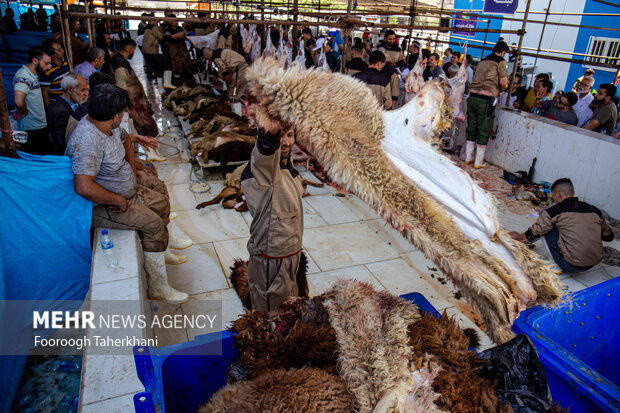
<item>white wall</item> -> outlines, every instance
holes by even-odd
[[[579,29],[578,27],[551,26],[547,25],[543,37],[541,49],[573,52]],[[563,90],[567,81],[571,83],[576,79],[567,79],[570,68],[570,63],[541,59],[539,58],[533,73],[546,72],[552,72],[557,84],[557,90]],[[551,12],[579,13],[583,12],[586,0],[553,0],[551,6]],[[523,41],[523,46],[536,49],[541,38],[543,24],[527,23],[526,28],[526,34]],[[575,24],[580,24],[582,16],[558,16],[550,15],[547,21]],[[549,4],[549,0],[532,0],[529,11],[545,11]],[[520,30],[522,22],[503,21],[502,30]],[[508,44],[518,43],[519,37],[514,34],[504,36]],[[530,14],[528,20],[544,21],[545,14]],[[519,0],[518,11],[525,11],[527,0]],[[524,63],[534,63],[534,57],[524,57]],[[523,13],[517,13],[509,17],[523,18]],[[552,55],[571,58],[571,55],[565,55],[548,53]],[[529,50],[525,52],[536,53]]]
[[[510,109],[498,107],[496,111],[497,137],[490,141],[486,154],[486,160],[511,172],[522,170],[527,172],[533,159],[537,158],[533,180],[536,182],[547,181],[551,183],[557,179],[567,177],[573,181],[577,195],[580,199],[606,211],[616,218],[620,218],[620,140],[531,114]]]

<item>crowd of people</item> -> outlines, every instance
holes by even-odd
[[[236,28],[227,24],[179,24],[175,22],[160,23],[155,16],[139,26],[137,41],[132,38],[119,22],[100,21],[97,25],[96,47],[90,47],[77,36],[81,29],[80,20],[70,19],[70,46],[74,68],[70,72],[65,48],[58,31],[39,46],[30,49],[27,62],[14,76],[15,110],[12,115],[19,129],[27,132],[29,141],[20,149],[35,154],[67,155],[72,158],[75,192],[94,203],[93,227],[135,229],[140,232],[149,282],[149,297],[175,303],[187,301],[188,296],[168,285],[165,263],[181,263],[185,257],[169,252],[168,247],[191,246],[191,240],[174,239],[167,228],[171,219],[168,193],[165,186],[145,163],[134,156],[134,144],[143,145],[152,160],[161,157],[156,151],[159,132],[147,95],[131,61],[138,47],[144,56],[145,72],[150,74],[161,94],[182,84],[195,85],[205,83],[204,69],[222,78],[231,102],[242,98],[246,92],[245,74],[251,61]],[[307,68],[320,67],[333,72],[343,72],[365,83],[385,110],[393,110],[405,102],[404,84],[409,71],[421,68],[424,81],[449,79],[463,69],[467,77],[464,106],[467,110],[467,137],[465,162],[482,168],[487,143],[492,130],[495,107],[502,98],[510,107],[610,135],[616,126],[617,110],[614,85],[604,84],[593,94],[594,71],[589,70],[575,82],[572,92],[552,94],[553,87],[548,74],[537,74],[532,90],[523,89],[521,73],[517,72],[511,91],[507,93],[509,73],[506,59],[512,56],[510,47],[502,40],[474,67],[472,56],[446,49],[441,56],[415,41],[408,45],[387,29],[377,43],[367,36],[344,39],[339,31],[323,33],[317,39],[309,27],[300,32],[303,63]],[[243,186],[249,207],[257,221],[251,228],[261,228],[260,218],[277,212],[278,205],[267,198],[277,192],[278,200],[287,199],[299,212],[294,231],[300,236],[289,248],[265,250],[264,237],[277,237],[277,227],[252,232],[249,245],[252,301],[257,308],[273,309],[295,290],[294,275],[297,271],[303,229],[300,178],[288,161],[294,139],[294,129],[258,131],[257,146],[243,176]],[[199,50],[187,44],[188,35],[208,36],[218,30],[214,44]],[[288,37],[283,30],[266,28],[272,48],[277,48]],[[137,134],[129,134],[121,125],[125,111],[132,118]],[[595,260],[572,260],[566,256],[573,270],[588,266]],[[548,231],[542,227],[514,237],[531,239]],[[261,280],[281,280],[263,285]],[[592,209],[591,220],[599,215]],[[515,57],[511,64],[520,64]]]

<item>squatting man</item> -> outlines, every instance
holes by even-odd
[[[602,241],[613,241],[614,235],[610,227],[598,208],[578,200],[572,182],[567,178],[563,178],[554,182],[550,189],[555,204],[541,213],[538,219],[525,233],[511,232],[511,237],[522,242],[533,242],[543,235],[547,247],[553,259],[563,272],[574,273],[585,271],[600,263],[603,257],[603,246]]]

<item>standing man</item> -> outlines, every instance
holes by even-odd
[[[573,106],[578,118],[577,126],[581,127],[585,126],[592,116],[593,111],[590,106],[594,99],[592,92],[592,88],[594,84],[594,78],[590,77],[583,77],[579,83],[577,89],[578,99],[577,103]]]
[[[313,50],[316,44],[316,42],[310,29],[306,27],[302,31],[302,36],[304,44],[304,49],[305,65],[308,69],[316,65],[316,58],[315,54]]]
[[[250,160],[242,175],[241,184],[245,194],[248,207],[253,219],[250,229],[250,238],[247,245],[249,251],[248,282],[253,310],[264,311],[274,311],[290,296],[295,296],[299,294],[296,278],[296,274],[299,266],[303,234],[303,209],[302,198],[303,190],[300,176],[291,163],[290,156],[295,140],[294,128],[290,127],[282,130],[265,131],[259,128],[257,141]]]
[[[445,74],[442,69],[439,65],[439,55],[436,53],[431,53],[428,59],[427,67],[423,73],[423,77],[425,81],[428,81],[437,78],[445,78]]]
[[[35,13],[35,18],[37,23],[39,27],[39,31],[43,32],[47,31],[48,24],[47,22],[48,18],[47,13],[44,8],[42,4],[39,4],[39,7]]]
[[[381,72],[386,63],[384,54],[380,51],[377,50],[372,52],[369,58],[369,63],[366,69],[352,76],[365,83],[371,90],[377,99],[378,102],[383,109],[387,110],[392,108],[392,95],[389,78],[388,78]]]
[[[574,186],[569,178],[561,178],[554,182],[550,189],[555,204],[541,213],[536,222],[524,233],[510,232],[511,237],[522,242],[532,242],[543,236],[554,261],[564,272],[571,273],[585,271],[600,263],[603,257],[603,248],[602,241],[613,241],[614,235],[599,209],[579,200],[575,195]]]
[[[339,72],[341,65],[341,58],[339,54],[332,48],[332,44],[328,41],[323,42],[323,46],[326,58],[327,64],[332,72]]]
[[[159,26],[157,20],[151,20],[145,27],[143,38],[142,50],[144,57],[150,68],[155,74],[158,84],[158,90],[160,94],[165,94],[165,88],[174,89],[172,82],[172,69],[170,61],[167,56],[160,53],[160,43],[164,37],[163,32]]]
[[[227,84],[228,91],[228,95],[231,101],[239,100],[245,92],[247,86],[245,74],[248,67],[245,58],[238,53],[230,49],[218,49],[202,48],[202,54],[204,59],[214,62],[217,66],[221,75]]]
[[[394,31],[388,28],[385,33],[384,40],[378,47],[386,50],[384,52],[386,61],[386,66],[383,70],[383,74],[389,74],[390,85],[392,97],[392,108],[395,108],[400,95],[400,76],[397,69],[404,69],[406,62],[401,48],[396,43],[396,35]]]
[[[617,109],[616,105],[612,100],[616,92],[616,87],[612,84],[602,84],[599,88],[591,105],[593,112],[591,120],[584,128],[585,129],[607,134],[611,136],[616,124],[617,118]]]
[[[346,73],[352,76],[367,69],[369,65],[361,58],[364,54],[364,50],[362,44],[358,45],[354,45],[351,49],[351,53],[352,59],[346,63],[345,68],[346,66]]]
[[[120,51],[111,59],[111,64],[114,74],[116,85],[127,92],[129,96],[130,102],[128,111],[134,122],[134,125],[138,134],[156,138],[158,134],[158,127],[152,116],[149,104],[143,86],[129,62],[135,53],[136,45],[135,41],[130,38],[123,38],[120,43]],[[155,160],[164,160],[160,156],[151,159]]]
[[[64,50],[59,42],[51,38],[45,40],[42,44],[42,48],[51,56],[51,68],[40,77],[40,80],[45,107],[46,107],[52,102],[59,98],[62,93],[61,84],[62,79],[69,71],[69,67],[67,62],[65,59],[65,54]]]
[[[31,48],[29,51],[29,62],[16,72],[13,82],[16,109],[13,113],[13,118],[18,121],[19,130],[26,131],[28,135],[28,139],[27,143],[23,145],[22,150],[29,153],[41,155],[50,154],[51,147],[46,119],[44,103],[38,76],[46,72],[50,68],[51,58],[46,52],[39,48]]]
[[[14,17],[14,13],[13,9],[9,8],[5,9],[5,14],[2,19],[2,28],[5,32],[10,33],[12,33],[18,31],[18,28],[15,22]]]
[[[47,108],[47,122],[50,133],[52,146],[52,154],[61,156],[65,154],[66,142],[65,135],[68,122],[71,115],[80,105],[86,102],[88,98],[89,88],[88,82],[83,76],[73,73],[69,73],[62,79],[61,86],[63,93],[60,98],[50,104]]]
[[[482,168],[484,164],[484,157],[487,143],[493,127],[494,113],[499,92],[505,88],[508,80],[507,67],[504,57],[509,50],[508,45],[501,41],[496,43],[492,53],[486,57],[478,64],[470,90],[470,95],[467,102],[468,106],[468,131],[466,147],[466,163],[471,164],[475,159],[474,168]]]
[[[555,99],[536,103],[536,105],[542,108],[546,114],[547,118],[555,120],[575,126],[577,125],[578,119],[576,114],[572,107],[577,102],[577,95],[573,92],[569,92],[567,93],[563,93]]]
[[[169,47],[170,59],[172,66],[172,72],[175,79],[179,79],[184,69],[190,74],[192,75],[197,85],[201,85],[201,80],[195,66],[190,57],[186,43],[186,31],[175,21],[171,21],[164,32],[165,35],[170,36],[171,40],[168,43]],[[173,14],[172,17],[176,17]]]
[[[546,73],[539,73],[535,78],[533,88],[529,90],[524,101],[524,106],[520,109],[530,112],[534,106],[540,86],[544,82],[549,80],[549,75]]]
[[[100,71],[103,66],[105,62],[105,51],[97,47],[91,47],[86,50],[84,62],[81,63],[74,68],[74,73],[80,75],[88,80],[93,73]]]
[[[416,63],[419,56],[420,45],[418,41],[413,41],[409,48],[409,54],[407,60],[407,69],[412,70]]]

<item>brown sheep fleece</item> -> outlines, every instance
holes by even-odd
[[[227,386],[224,390],[226,393],[223,397],[216,393],[211,402],[199,408],[198,413],[214,413],[218,412],[235,413],[270,412],[305,413],[346,413],[355,412],[354,399],[341,379],[320,369],[312,368],[301,368],[288,370],[280,369],[272,371],[254,380],[238,385],[231,389]]]
[[[334,331],[329,324],[329,317],[325,309],[320,302],[320,296],[310,299],[292,299],[284,303],[277,312],[268,313],[256,311],[252,312],[248,311],[231,324],[230,331],[234,336],[240,364],[248,369],[248,378],[253,379],[273,369],[310,366],[321,368],[331,373],[337,373],[337,363],[338,349]]]
[[[250,310],[252,309],[249,289],[248,284],[248,277],[247,272],[248,266],[248,262],[240,259],[235,259],[233,266],[230,267],[231,271],[231,282],[241,301],[244,308]],[[308,260],[303,250],[301,253],[299,266],[296,274],[296,278],[298,289],[299,297],[309,298],[309,288],[307,280]]]
[[[484,362],[478,359],[473,351],[468,350],[472,340],[460,329],[456,321],[444,312],[441,318],[437,318],[427,313],[422,313],[420,320],[409,325],[409,343],[418,357],[428,354],[434,356],[431,360],[439,364],[441,368],[433,383],[434,390],[442,395],[435,402],[439,408],[453,412],[466,413],[493,412],[509,413],[513,411],[512,407],[506,406],[499,402],[495,383],[489,381],[479,375],[478,369]]]

